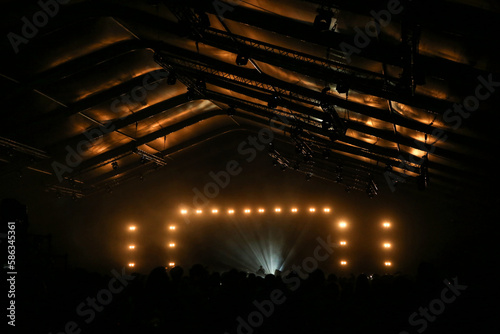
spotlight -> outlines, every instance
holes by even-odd
[[[239,66],[246,66],[248,62],[249,57],[247,56],[249,55],[241,54],[241,53],[237,55],[236,60],[236,64]]]
[[[129,263],[128,266],[130,267],[134,267],[135,265],[135,263]]]
[[[349,89],[349,87],[346,83],[340,82],[338,83],[337,84],[336,89],[338,93],[348,93]]]
[[[234,210],[233,209],[229,209],[228,212],[228,214],[234,214]]]
[[[393,264],[391,262],[387,261],[383,264],[386,266],[390,266]]]
[[[263,213],[266,211],[262,208],[261,208],[259,209],[258,210],[259,213]]]
[[[281,212],[281,208],[275,208],[275,210],[274,211],[278,213]]]
[[[167,85],[175,85],[177,80],[177,77],[175,73],[174,72],[170,72],[168,75],[167,80]]]
[[[391,248],[391,244],[389,243],[384,243],[383,246],[385,248]]]
[[[309,208],[309,212],[315,212],[315,208]]]
[[[388,222],[384,222],[383,225],[384,228],[388,228],[392,225]]]
[[[279,100],[280,99],[279,96],[275,95],[274,94],[268,102],[268,107],[273,109],[277,108]]]
[[[185,209],[182,209],[181,212],[181,214],[185,215],[186,214],[189,212]]]
[[[343,260],[342,261],[341,259],[340,264],[344,266],[345,265],[347,265],[347,261]]]
[[[175,243],[169,243],[169,247],[173,248],[174,246],[175,248]]]
[[[251,213],[251,210],[250,209],[246,209],[245,208],[244,213],[247,214]]]
[[[132,226],[134,225],[130,226],[129,225],[129,230],[134,231],[136,230],[136,226]]]
[[[202,210],[198,209],[196,210],[196,214],[201,214],[202,212]]]
[[[332,210],[329,208],[325,208],[322,210],[326,213],[328,213]]]
[[[346,241],[340,241],[340,244],[341,246],[345,246],[346,245]]]
[[[298,209],[297,208],[293,208],[292,207],[291,212],[296,213],[298,212]]]
[[[169,230],[175,230],[176,228],[176,226],[172,225],[170,227],[169,225]]]
[[[131,249],[135,249],[135,246],[133,245],[129,245],[129,247],[127,248]]]
[[[175,265],[175,263],[173,262],[169,262],[169,267],[174,267]]]
[[[340,228],[346,228],[347,227],[347,223],[345,222],[340,222],[339,225]]]
[[[327,160],[330,158],[330,151],[326,149],[324,149],[322,154],[324,159]]]
[[[334,29],[336,20],[334,18],[334,13],[328,10],[320,9],[318,9],[318,14],[315,18],[313,23],[313,27],[318,30],[321,31],[330,31]]]
[[[212,209],[212,213],[215,214],[219,213],[218,212],[218,210],[216,209]]]

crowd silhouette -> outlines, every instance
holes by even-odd
[[[317,270],[304,277],[294,272],[284,272],[281,277],[270,274],[262,276],[233,269],[225,272],[212,272],[200,264],[195,265],[188,269],[178,266],[173,268],[157,267],[147,275],[136,273],[128,274],[124,288],[106,295],[100,291],[109,289],[111,280],[116,291],[120,285],[113,275],[103,275],[79,269],[67,270],[64,275],[49,272],[35,284],[22,286],[30,293],[30,304],[20,308],[28,318],[19,319],[33,333],[227,333],[397,333],[404,331],[417,334],[423,326],[412,326],[408,319],[411,314],[428,305],[432,299],[439,298],[443,286],[443,279],[432,265],[422,262],[415,277],[400,274],[390,275],[367,275],[363,274],[340,277]],[[427,333],[450,333],[449,328],[461,328],[454,316],[454,311],[445,312],[436,320],[428,323],[425,329]],[[90,316],[89,296],[99,305]]]

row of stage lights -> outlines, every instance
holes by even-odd
[[[191,213],[198,214],[202,214],[204,210],[200,209],[192,210],[185,209],[181,209],[180,212],[182,215],[193,214]],[[218,209],[214,208],[208,211],[213,214],[218,214],[222,212]],[[272,210],[276,213],[281,213],[286,211],[281,208],[277,207]],[[245,214],[251,214],[253,209],[246,208],[241,211]],[[307,210],[310,213],[314,213],[321,210],[312,207]],[[230,215],[238,212],[233,209],[229,209],[225,212]],[[323,208],[321,211],[326,214],[332,211],[330,208]],[[266,209],[262,208],[257,208],[257,212],[262,214],[266,212]],[[290,212],[294,213],[298,213],[299,209],[295,207],[290,209]]]
[[[393,245],[389,242],[384,242],[381,246],[385,249],[390,249]],[[348,224],[342,221],[338,223],[339,228],[343,229],[347,228]],[[382,225],[383,229],[388,229],[391,227],[391,223],[385,221]],[[338,244],[342,247],[347,247],[347,240],[341,240]],[[133,232],[137,230],[137,227],[134,225],[130,225],[128,228],[129,231]],[[171,231],[176,231],[176,225],[169,225],[168,229]],[[128,250],[132,251],[136,249],[135,245],[132,244],[128,246]],[[173,248],[176,246],[175,242],[169,242],[167,247]],[[341,266],[347,266],[348,262],[345,260],[341,260],[340,263]],[[385,261],[384,264],[387,267],[393,266],[391,261]],[[169,262],[168,267],[165,268],[171,268],[175,266],[175,262]],[[132,268],[135,267],[135,263],[129,261],[128,266]],[[293,207],[292,212],[295,212],[294,209]],[[327,208],[323,209],[326,210]]]

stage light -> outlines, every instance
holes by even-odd
[[[258,211],[259,213],[263,213],[266,211],[262,208],[259,208]]]
[[[229,209],[228,212],[228,214],[234,214],[234,210],[233,209]]]
[[[201,214],[202,212],[202,210],[198,209],[197,211],[196,209],[196,214]]]
[[[347,265],[347,261],[343,260],[339,262],[341,263],[339,264],[343,265]]]
[[[275,208],[275,212],[279,213],[280,211],[281,213],[281,208]]]
[[[185,215],[186,214],[189,212],[185,209],[182,209],[181,212],[181,214]]]
[[[127,248],[131,249],[135,249],[135,246],[133,245],[129,245],[129,247]]]
[[[322,210],[326,213],[328,213],[332,210],[329,208],[325,208]]]
[[[218,213],[218,210],[216,209],[212,209],[212,213],[214,214]]]
[[[175,247],[175,243],[169,243],[169,247]]]
[[[384,228],[388,228],[392,225],[388,222],[384,222],[383,225]]]
[[[340,222],[339,225],[340,228],[346,228],[347,227],[347,223],[345,222]]]
[[[309,208],[310,213],[311,212],[315,212],[315,208]]]
[[[172,225],[170,227],[169,225],[169,230],[175,230],[176,228],[176,226]]]
[[[345,246],[346,245],[346,241],[340,241],[340,245]]]
[[[129,225],[129,230],[134,231],[136,230],[136,226],[132,226],[134,225],[130,226]]]
[[[245,208],[244,213],[247,214],[251,213],[251,210],[250,209],[246,209]]]
[[[173,262],[169,262],[169,266],[172,267],[176,266],[175,265],[175,263]]]
[[[391,262],[387,261],[383,264],[386,266],[390,266],[393,264]]]
[[[134,267],[135,265],[135,263],[129,263],[128,266],[130,267]]]
[[[391,244],[389,243],[384,243],[383,246],[385,248],[390,248],[391,246]]]
[[[291,212],[295,213],[299,211],[298,210],[297,208],[293,208],[292,207]]]

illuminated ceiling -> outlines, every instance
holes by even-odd
[[[46,189],[60,194],[79,197],[111,189],[124,181],[166,168],[170,157],[183,150],[199,145],[210,145],[211,139],[238,131],[256,135],[264,129],[274,137],[273,145],[266,149],[277,166],[338,183],[343,187],[377,194],[379,183],[396,180],[424,189],[429,181],[452,193],[457,182],[479,187],[491,177],[490,155],[496,116],[493,111],[496,85],[485,86],[485,82],[494,81],[500,71],[491,47],[496,35],[484,31],[495,31],[498,8],[486,1],[323,1],[319,0],[177,1],[139,1],[73,1],[47,9],[34,2],[11,1],[1,15],[3,31],[0,77],[3,110],[0,135],[0,158],[3,176],[30,171],[47,176]],[[462,111],[448,111],[455,103]]]

